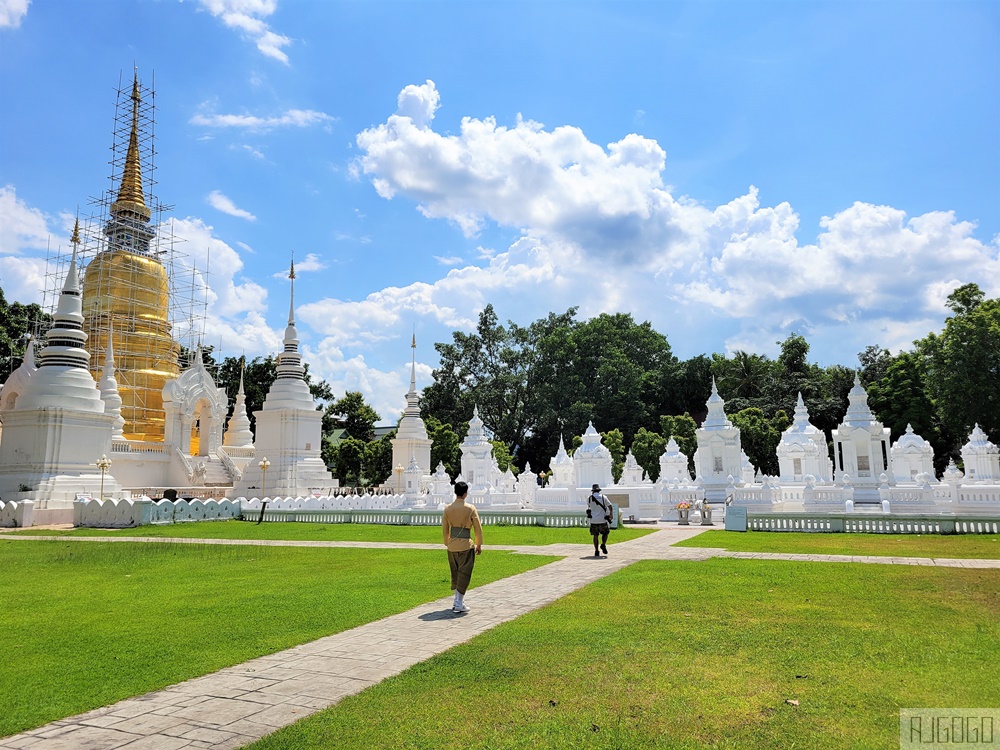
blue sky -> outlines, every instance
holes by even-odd
[[[201,270],[211,248],[206,339],[227,354],[262,355],[277,349],[289,300],[282,274],[293,251],[300,271],[295,302],[306,358],[338,390],[361,390],[388,420],[404,407],[411,330],[417,330],[418,385],[426,385],[437,359],[432,344],[472,325],[485,303],[520,324],[575,304],[583,317],[620,310],[654,322],[680,356],[744,348],[771,354],[790,331],[805,334],[817,362],[849,364],[871,342],[897,349],[943,324],[945,296],[958,284],[975,280],[993,297],[1000,293],[1000,4],[994,2],[600,3],[542,2],[307,2],[287,0],[126,0],[88,3],[0,0],[0,281],[8,298],[39,301],[47,244],[66,246],[74,212],[107,188],[116,85],[137,65],[142,82],[156,86],[157,198],[173,207],[174,229]]]

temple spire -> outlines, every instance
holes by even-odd
[[[295,326],[294,311],[294,279],[295,281],[294,256],[291,261],[289,276],[290,282],[290,304],[288,322],[288,326]]]
[[[415,379],[415,351],[416,349],[415,332],[414,330],[411,342],[411,369],[410,392],[415,393],[416,392]]]
[[[114,417],[112,438],[123,438],[123,429],[125,421],[121,414],[121,409],[123,401],[120,395],[115,373],[112,332],[109,331],[102,376],[97,386],[101,395],[101,399],[105,404],[105,414],[109,414]]]
[[[141,102],[140,90],[136,70],[134,76],[131,98],[132,102],[132,117],[128,148],[120,185],[116,201],[111,206],[112,213],[116,214],[123,211],[127,211],[137,214],[148,223],[151,214],[144,201],[138,139],[138,132],[139,106]]]

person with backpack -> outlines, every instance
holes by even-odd
[[[593,538],[595,557],[601,557],[601,551],[607,556],[608,552],[606,545],[610,530],[610,524],[612,520],[613,510],[609,500],[602,493],[599,484],[594,484],[590,495],[588,499],[587,516],[590,520],[590,531]],[[599,536],[601,540],[599,545]]]

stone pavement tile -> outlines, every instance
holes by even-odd
[[[195,727],[190,729],[181,736],[182,739],[192,741],[196,740],[213,743],[220,743],[230,739],[238,734],[232,731],[224,730],[211,729],[204,727]]]
[[[210,698],[195,705],[187,707],[174,707],[171,715],[205,724],[211,727],[223,726],[239,719],[248,717],[260,709],[259,705],[235,699]]]
[[[142,735],[155,734],[183,724],[184,720],[175,716],[165,716],[148,713],[146,714],[118,720],[113,726],[114,729]]]
[[[37,737],[23,736],[11,738],[6,741],[0,739],[0,748],[3,748],[11,750],[19,750],[30,747],[43,740]]]
[[[121,732],[106,728],[78,726],[72,731],[58,736],[45,738],[31,747],[38,750],[111,750],[121,747],[129,742],[141,738],[137,735]]]
[[[179,750],[190,746],[191,740],[156,734],[151,734],[119,747],[129,750]]]
[[[100,727],[107,727],[121,722],[127,720],[122,717],[108,714],[104,714],[88,718],[79,718],[78,723],[82,725]]]
[[[314,713],[319,709],[315,707],[309,707],[295,704],[283,703],[268,708],[253,715],[252,719],[256,723],[262,724],[272,727],[271,731],[290,724]]]

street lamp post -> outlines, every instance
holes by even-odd
[[[261,498],[262,502],[261,511],[257,522],[258,526],[262,522],[267,503],[266,496],[266,473],[271,463],[264,456],[258,465],[262,472]]]
[[[400,464],[398,464],[395,469],[395,472],[397,476],[397,495],[401,493],[401,476],[404,471],[404,467]]]
[[[97,461],[96,466],[101,470],[101,478],[100,499],[103,500],[105,474],[112,464],[112,461],[104,453]]]

